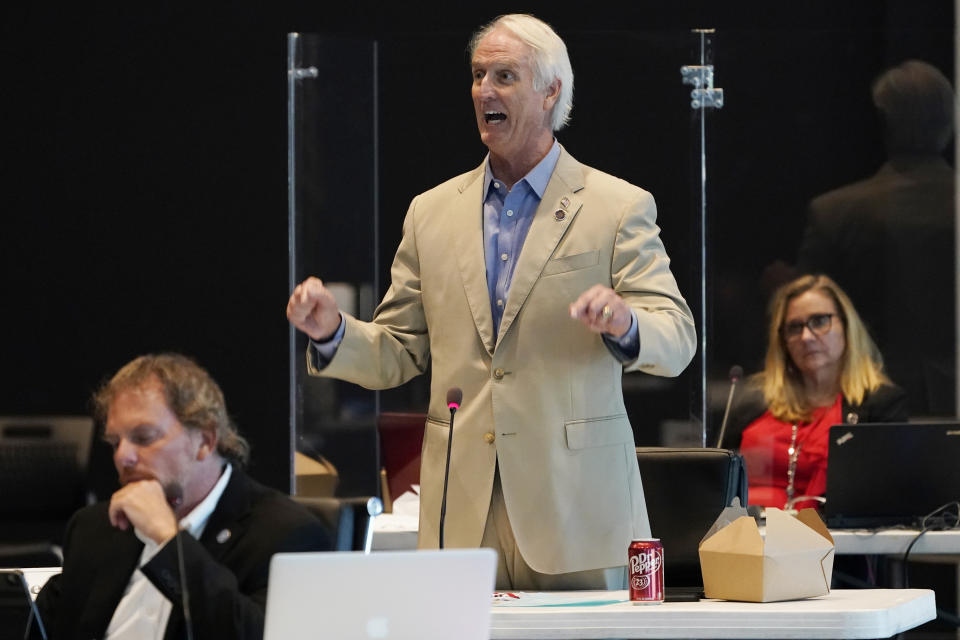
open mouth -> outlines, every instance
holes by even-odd
[[[484,119],[486,123],[491,123],[500,122],[506,120],[506,114],[501,112],[489,111],[484,113]]]

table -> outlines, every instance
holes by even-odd
[[[832,530],[831,534],[834,539],[836,554],[889,555],[894,560],[900,559],[920,531],[908,529],[883,529],[881,530]],[[960,610],[960,529],[949,531],[929,531],[919,538],[910,551],[911,560],[954,565],[956,592],[956,601],[953,607],[954,611]],[[891,579],[889,586],[905,586],[900,579]],[[891,576],[899,576],[898,572],[893,572]]]
[[[836,554],[902,555],[920,531],[911,529],[895,529],[865,530],[830,530],[835,542]],[[374,532],[373,549],[378,550],[396,550],[416,548],[417,534],[416,518],[398,517],[393,514],[382,514],[374,519]],[[931,531],[923,535],[911,550],[911,555],[940,554],[960,554],[960,529],[950,531]]]
[[[832,530],[831,534],[834,538],[836,554],[902,555],[919,532],[911,529],[885,529],[881,530]],[[417,536],[416,518],[398,517],[393,514],[382,514],[374,519],[374,531],[373,550],[399,550],[416,548]],[[938,554],[960,554],[960,529],[950,531],[932,531],[923,535],[911,550],[911,555]]]
[[[400,516],[390,513],[384,513],[373,518],[373,528],[374,532],[372,546],[372,550],[379,551],[417,549],[417,517]]]
[[[609,604],[574,606],[492,607],[491,640],[634,638],[832,638],[843,639],[866,638],[885,638],[932,620],[935,616],[934,593],[925,589],[870,589],[866,590],[833,590],[828,596],[777,603],[749,603],[708,600],[692,603],[671,602],[658,605],[639,606],[624,602]],[[578,592],[582,594],[595,594],[595,600],[612,599],[626,600],[626,591],[616,592]]]
[[[837,554],[903,555],[920,530],[906,529],[882,529],[880,530],[830,530]],[[927,554],[960,554],[960,529],[949,531],[931,531],[924,534],[911,549],[911,556]]]
[[[875,555],[901,556],[920,531],[911,529],[853,530],[831,530],[837,555],[865,554]],[[955,563],[957,572],[957,607],[960,607],[960,561],[949,556],[960,556],[960,530],[926,532],[911,549],[911,558],[921,560]],[[392,514],[383,514],[374,519],[374,529],[373,550],[392,550],[415,549],[417,543],[416,518],[396,517]]]

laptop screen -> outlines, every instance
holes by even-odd
[[[826,500],[824,514],[827,525],[832,528],[871,528],[901,525],[918,527],[922,518],[944,504],[960,498],[960,423],[953,422],[928,423],[867,423],[831,426],[828,456]]]
[[[497,557],[492,549],[451,549],[426,551],[291,553],[276,554],[271,560],[264,640],[305,640],[319,637],[438,640],[485,640],[489,638],[491,609]]]

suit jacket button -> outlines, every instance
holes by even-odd
[[[495,379],[498,380],[502,380],[504,376],[505,373],[503,368],[496,368],[493,374]]]
[[[484,441],[488,444],[493,444],[495,440],[495,434],[492,432],[486,432],[483,436]]]

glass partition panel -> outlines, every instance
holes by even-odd
[[[375,44],[372,40],[325,37],[308,34],[288,34],[288,122],[290,289],[309,275],[321,277],[344,311],[361,319],[371,319],[375,297],[379,296],[377,252],[376,181],[377,122]],[[307,337],[291,329],[290,339],[291,417],[292,448],[297,477],[292,489],[300,493],[337,493],[341,495],[378,495],[379,485],[376,427],[377,394],[337,380],[307,376],[305,358]]]
[[[703,264],[706,253],[702,232],[702,162],[706,148],[700,142],[700,124],[706,113],[691,107],[691,86],[684,84],[681,68],[701,63],[701,42],[690,29],[601,32],[573,30],[563,32],[576,74],[575,106],[571,125],[557,134],[558,140],[579,160],[650,191],[656,200],[660,236],[671,259],[671,269],[695,317],[699,346],[692,362],[678,378],[668,378],[637,372],[625,375],[622,382],[625,402],[638,446],[701,446],[703,441],[704,386],[702,381],[705,353],[703,349],[710,327],[704,327]],[[610,61],[635,61],[628,65]]]
[[[767,405],[751,385],[750,375],[763,371],[768,344],[780,356],[771,364],[809,413],[787,419],[776,435],[757,439],[759,429],[752,432],[748,468],[753,480],[766,477],[778,494],[768,498],[782,507],[789,492],[820,494],[826,488],[812,474],[826,471],[825,435],[813,433],[837,422],[939,419],[956,413],[956,313],[955,182],[953,129],[954,20],[935,27],[917,27],[915,17],[871,15],[852,26],[783,29],[774,34],[758,30],[724,30],[715,61],[727,98],[708,139],[711,194],[707,229],[712,260],[707,282],[713,299],[707,385],[719,413],[729,393],[728,371],[739,364],[747,375],[738,385],[725,443],[739,447],[741,431],[762,415]],[[787,306],[785,317],[772,319],[767,309],[777,288],[805,274],[827,274],[849,296],[850,306],[830,299],[823,310],[797,306]],[[862,336],[870,335],[883,358],[885,374],[908,394],[906,408],[880,390],[867,391],[861,401],[847,396],[846,390],[874,386],[853,383],[868,350]],[[835,363],[848,373],[840,400],[831,371]],[[788,486],[795,470],[799,485]],[[817,319],[819,311],[837,315]],[[708,443],[719,435],[708,430]]]
[[[292,266],[291,285],[309,274],[359,287],[369,284],[377,301],[389,286],[389,265],[400,239],[402,219],[412,196],[482,163],[486,153],[477,133],[470,96],[469,60],[465,48],[469,33],[436,32],[385,38],[376,42],[349,43],[320,36],[296,36],[293,55],[298,68],[317,67],[316,78],[302,78],[294,84],[295,130],[293,180]],[[614,38],[604,32],[570,30],[564,34],[577,74],[576,104],[571,125],[557,134],[558,139],[576,159],[652,191],[658,206],[658,225],[681,290],[699,318],[702,313],[701,173],[688,174],[692,123],[689,86],[684,87],[680,68],[701,61],[701,43],[690,29],[663,32],[629,32]],[[374,394],[348,385],[303,377],[302,336],[291,336],[294,389],[292,410],[297,446],[325,454],[340,469],[354,465],[355,455],[334,453],[330,434],[353,422],[368,423],[380,412],[426,412],[430,371],[399,388]],[[695,364],[676,379],[633,373],[624,377],[624,395],[638,445],[687,444],[698,447],[703,441],[703,365],[698,354]],[[355,212],[347,218],[331,199],[339,197],[346,179],[371,185],[358,193],[373,200],[349,203]],[[623,71],[608,61],[638,59],[644,63],[631,68],[631,85],[645,90],[624,92]],[[329,160],[348,153],[360,166],[351,171]],[[347,251],[359,260],[349,268],[340,260]],[[355,205],[371,205],[370,224],[357,224],[368,214]],[[328,224],[342,225],[342,233],[333,233]]]

